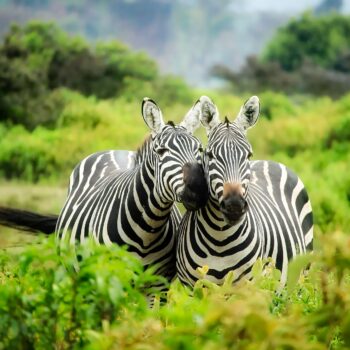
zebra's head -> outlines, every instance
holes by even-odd
[[[260,106],[258,97],[253,96],[245,102],[234,122],[230,122],[226,117],[224,122],[220,122],[218,109],[212,101],[206,96],[200,97],[201,111],[201,122],[205,126],[208,137],[208,144],[203,158],[205,171],[208,178],[210,196],[214,201],[218,203],[221,211],[227,224],[234,225],[238,223],[244,216],[248,208],[247,199],[248,187],[250,182],[251,174],[249,158],[252,156],[252,148],[246,137],[246,131],[255,124],[258,118]]]
[[[165,203],[177,201],[183,203],[186,209],[191,210],[196,210],[205,205],[208,198],[208,188],[201,160],[203,150],[201,142],[197,138],[192,135],[200,124],[200,104],[198,100],[179,125],[170,122],[166,124],[164,123],[161,111],[155,102],[150,99],[144,98],[142,106],[142,113],[145,121],[152,133],[152,139],[150,157],[150,161],[155,172],[155,189],[161,201]]]

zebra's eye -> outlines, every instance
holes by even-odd
[[[167,151],[168,153],[168,149],[164,147],[161,147],[155,150],[156,152],[159,156],[163,156]]]

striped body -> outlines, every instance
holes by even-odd
[[[286,284],[288,261],[297,255],[312,249],[313,233],[313,222],[311,205],[302,181],[287,166],[271,161],[250,161],[252,148],[246,137],[246,130],[256,123],[260,106],[258,97],[254,96],[245,103],[235,121],[231,122],[226,118],[225,122],[220,122],[217,108],[208,97],[203,96],[200,100],[201,108],[201,122],[207,128],[208,142],[203,161],[209,185],[209,199],[207,205],[195,212],[186,212],[180,225],[177,249],[177,273],[182,282],[193,285],[200,275],[196,268],[207,265],[209,269],[206,278],[220,284],[229,271],[235,271],[236,280],[245,275],[249,277],[251,269],[257,259],[271,257],[281,271],[281,285]]]
[[[150,137],[136,153],[124,151],[112,151],[96,153],[86,158],[76,167],[71,175],[68,196],[58,220],[56,230],[58,240],[68,241],[73,244],[77,241],[82,241],[91,235],[98,242],[108,245],[114,243],[127,246],[128,250],[140,258],[145,267],[157,264],[156,273],[164,276],[170,280],[175,275],[175,234],[181,218],[178,210],[174,204],[176,200],[181,202],[182,195],[186,190],[186,185],[183,178],[183,169],[185,165],[192,164],[200,165],[201,159],[199,151],[201,145],[199,141],[180,126],[165,125],[159,134],[154,137]]]
[[[312,211],[309,199],[301,180],[289,169],[281,164],[270,161],[252,161],[251,166],[251,180],[247,197],[248,209],[244,220],[235,227],[226,224],[215,201],[210,199],[206,207],[194,212],[187,212],[182,220],[177,251],[177,273],[182,282],[193,285],[200,275],[196,269],[205,265],[209,267],[207,278],[216,283],[221,284],[229,271],[234,270],[236,279],[248,274],[248,277],[252,266],[258,258],[271,257],[282,272],[281,282],[286,283],[288,261],[298,254],[312,249],[313,229]]]

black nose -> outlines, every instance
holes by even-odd
[[[186,163],[183,167],[183,176],[185,187],[181,197],[184,205],[187,210],[196,210],[204,206],[208,200],[209,192],[207,182],[205,177],[203,168],[200,164],[196,163]]]
[[[225,198],[224,198],[220,204],[220,208],[225,217],[229,222],[234,223],[238,221],[246,211],[247,209],[247,202],[245,198],[240,195],[232,195]]]

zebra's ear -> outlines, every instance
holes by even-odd
[[[180,122],[180,126],[182,126],[191,134],[193,134],[200,124],[200,116],[201,112],[200,107],[200,101],[198,100],[194,105],[188,112],[181,123]]]
[[[252,96],[247,100],[241,108],[241,109],[235,121],[238,126],[239,126],[245,131],[251,127],[254,126],[258,119],[260,112],[260,105],[259,98],[256,96]]]
[[[217,108],[215,104],[213,103],[209,97],[205,96],[201,96],[199,100],[201,113],[200,116],[200,120],[203,126],[206,128],[207,134],[216,126],[220,123],[219,113]]]
[[[158,106],[152,99],[146,97],[143,99],[142,106],[142,113],[144,120],[147,125],[151,130],[153,136],[159,133],[165,125],[160,108]]]

